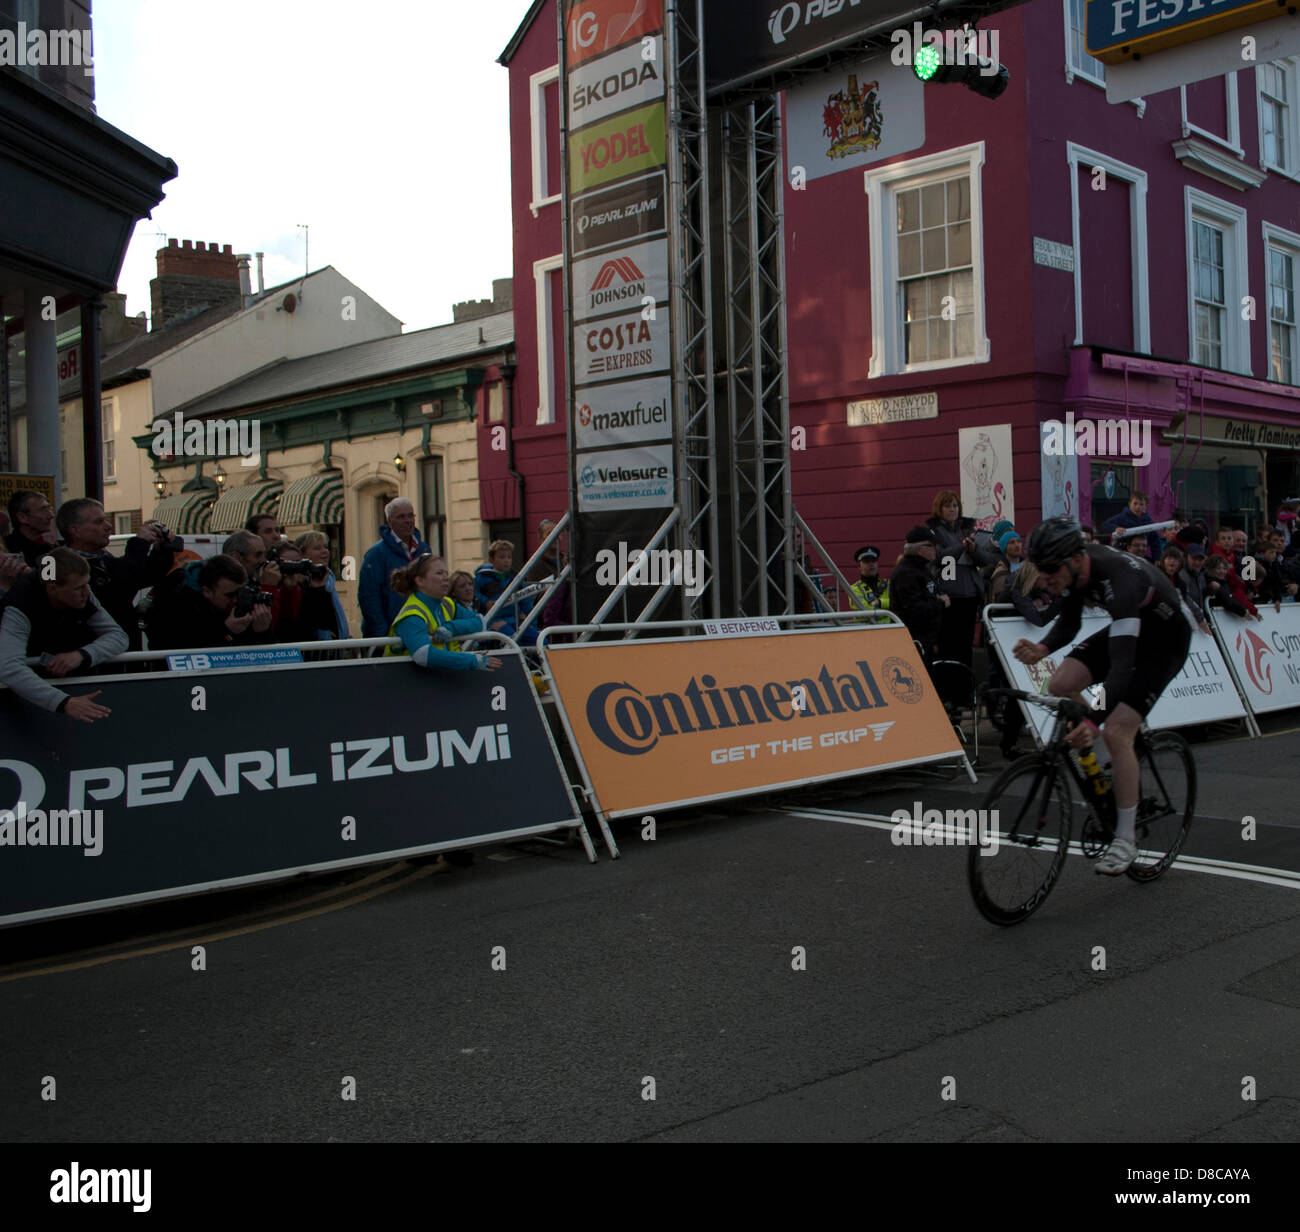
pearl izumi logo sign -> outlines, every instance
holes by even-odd
[[[596,511],[661,507],[673,504],[673,468],[672,445],[665,444],[633,449],[627,449],[577,455],[579,510]]]
[[[667,240],[659,239],[576,261],[572,265],[572,280],[575,320],[584,320],[594,316],[605,315],[624,308],[641,308],[667,300],[669,293]]]
[[[647,319],[643,311],[584,324],[574,328],[574,377],[576,385],[669,370],[670,364],[668,311],[664,309],[655,311],[654,319]],[[579,390],[578,397],[586,396]]]
[[[666,225],[666,176],[661,172],[583,196],[571,205],[571,252],[577,254],[634,240],[639,237],[663,231]]]
[[[662,98],[664,91],[662,71],[662,36],[655,36],[583,65],[571,71],[568,84],[569,124],[574,128],[598,121],[616,112]]]
[[[627,445],[672,436],[671,378],[663,377],[591,387],[578,392],[575,414],[575,434],[578,448],[585,449]]]

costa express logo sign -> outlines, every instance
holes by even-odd
[[[736,794],[959,754],[959,745],[906,631],[896,627],[860,628],[754,637],[552,647],[547,654],[560,699],[602,808],[613,813]]]
[[[595,56],[603,54],[630,42],[661,31],[664,24],[661,0],[578,0],[570,5],[565,23],[566,63],[571,68]]]
[[[625,112],[575,133],[569,139],[569,163],[571,175],[571,194],[575,195],[615,179],[663,166],[666,160],[665,109],[663,101]]]

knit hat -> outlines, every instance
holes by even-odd
[[[1004,532],[998,537],[997,542],[999,550],[1005,554],[1009,542],[1014,539],[1022,539],[1022,536],[1012,528]]]
[[[1196,523],[1192,523],[1178,532],[1175,537],[1176,542],[1184,546],[1192,544],[1204,544],[1207,536],[1203,528]]]
[[[991,530],[992,537],[1000,546],[1002,536],[1008,531],[1014,529],[1013,523],[1008,520],[1003,520],[995,523]]]
[[[1198,542],[1193,542],[1187,545],[1186,553],[1188,557],[1203,558],[1207,555],[1204,546]]]
[[[937,539],[933,531],[928,527],[922,524],[917,524],[907,534],[904,541],[906,545],[924,544],[937,545]]]

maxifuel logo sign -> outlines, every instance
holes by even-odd
[[[656,311],[654,319],[648,321],[640,310],[623,315],[574,326],[574,354],[573,361],[575,385],[598,383],[624,376],[636,376],[669,370],[670,360],[668,311]],[[579,399],[587,396],[579,390]]]
[[[619,114],[601,123],[584,128],[569,138],[570,193],[576,195],[610,181],[664,166],[666,160],[665,107],[663,101]]]
[[[633,449],[607,451],[577,455],[579,511],[591,512],[662,507],[673,503],[673,455],[670,443]]]
[[[667,300],[669,295],[667,239],[659,239],[576,261],[572,265],[571,285],[573,289],[575,322],[611,313],[623,308],[638,309]]]
[[[568,81],[569,129],[575,129],[598,121],[616,112],[664,97],[664,82],[662,72],[662,37],[657,35],[571,70]]]
[[[666,178],[662,171],[654,174],[593,193],[574,201],[571,207],[571,252],[578,254],[624,243],[666,230]]]
[[[575,415],[575,437],[579,450],[622,445],[670,437],[672,433],[671,379],[667,376],[593,387],[577,392]]]

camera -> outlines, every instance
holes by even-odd
[[[236,592],[236,597],[233,614],[238,617],[249,614],[256,605],[265,605],[269,607],[274,601],[274,595],[270,592],[260,590],[254,583],[244,583]]]
[[[300,576],[315,580],[325,579],[329,570],[326,565],[314,563],[306,560],[301,561],[279,562],[278,567],[282,576]]]

